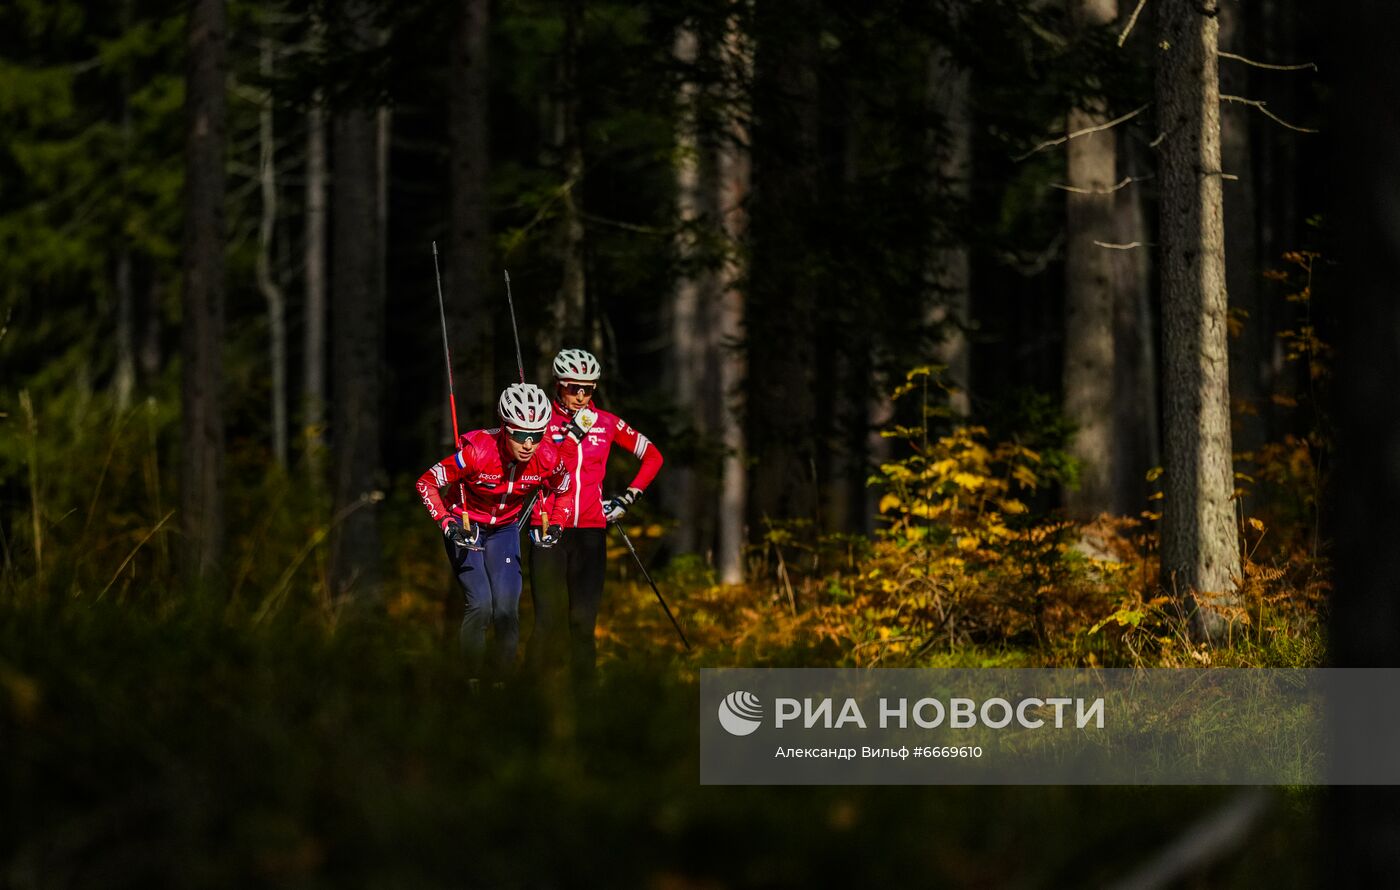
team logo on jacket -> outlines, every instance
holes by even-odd
[[[596,423],[598,419],[597,412],[584,407],[576,413],[574,420],[581,429],[586,430],[591,429]]]

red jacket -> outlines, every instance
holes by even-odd
[[[557,448],[547,437],[537,447],[528,464],[522,466],[513,459],[501,428],[470,431],[460,437],[458,452],[433,465],[418,478],[417,489],[429,514],[441,527],[449,518],[464,516],[484,526],[497,526],[512,523],[535,491],[541,492],[540,502],[549,513],[551,524],[567,524],[570,508],[566,495],[570,486],[570,478]],[[450,488],[446,504],[441,497],[439,489]]]
[[[597,409],[591,401],[573,417],[556,399],[545,443],[555,443],[568,471],[570,493],[556,499],[555,504],[567,506],[567,513],[558,516],[551,511],[550,521],[567,527],[602,528],[606,526],[602,505],[602,490],[610,448],[615,443],[641,459],[641,466],[629,487],[644,491],[662,466],[663,457],[656,445],[616,415]],[[535,509],[532,524],[539,525],[539,510]],[[576,421],[575,430],[570,430],[571,421]]]

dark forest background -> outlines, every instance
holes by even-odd
[[[744,887],[926,871],[958,886],[1170,880],[1311,884],[1324,849],[1317,792],[1112,791],[730,790],[694,787],[693,678],[699,668],[731,665],[1293,667],[1393,662],[1395,601],[1386,493],[1394,493],[1388,203],[1394,121],[1385,3],[1362,3],[1351,31],[1297,0],[840,3],[819,0],[271,2],[267,0],[9,0],[0,7],[0,598],[0,738],[8,752],[4,887],[269,881],[450,884],[463,857],[489,881]],[[604,367],[598,400],[656,442],[667,462],[626,525],[697,647],[683,656],[621,543],[613,545],[600,634],[602,685],[579,702],[547,682],[522,684],[507,698],[471,699],[450,641],[456,592],[412,482],[452,446],[432,245],[437,244],[461,429],[492,426],[496,394],[518,376],[503,272],[509,270],[526,379],[550,388],[549,360],[563,346],[592,350]],[[1381,869],[1387,797],[1336,794],[1331,849]],[[624,863],[582,843],[584,822],[610,850],[649,845]],[[1191,854],[1165,842],[1185,830],[1221,841]],[[467,855],[443,839],[471,831],[496,852]],[[483,760],[468,737],[511,752]]]
[[[463,428],[489,424],[494,393],[516,376],[501,271],[514,278],[528,378],[548,384],[548,357],[566,344],[595,350],[606,368],[602,401],[661,444],[669,465],[650,504],[675,524],[667,550],[699,553],[737,582],[736,550],[720,529],[739,524],[754,544],[771,521],[809,520],[818,531],[871,533],[879,516],[867,478],[892,449],[877,433],[895,419],[886,397],[913,367],[944,365],[953,414],[1070,454],[1078,483],[1040,493],[1045,507],[1134,515],[1147,504],[1147,470],[1162,463],[1160,286],[1153,268],[1157,199],[1150,20],[1125,28],[1131,9],[1008,2],[876,5],[859,11],[817,3],[779,10],[728,4],[336,4],[325,8],[232,2],[226,10],[223,254],[218,296],[223,365],[215,390],[232,472],[282,465],[308,493],[326,485],[306,461],[318,445],[349,449],[339,397],[368,437],[348,488],[393,492],[449,446],[430,243],[440,242]],[[6,25],[5,358],[13,381],[47,411],[46,383],[127,406],[149,397],[173,406],[181,366],[184,110],[186,35],[180,4],[131,1],[106,5],[12,3]],[[1277,337],[1310,322],[1270,273],[1294,271],[1283,255],[1319,246],[1318,141],[1229,100],[1221,105],[1236,453],[1309,432],[1313,417],[1291,407],[1309,380]],[[1260,2],[1223,6],[1221,47],[1251,60],[1309,60],[1317,55],[1307,10]],[[1223,59],[1220,91],[1255,101],[1298,128],[1316,124],[1322,85],[1313,70],[1275,71]],[[1115,118],[1150,107],[1097,139],[1111,143],[1071,171],[1065,145],[1041,146],[1075,124]],[[1110,349],[1066,339],[1066,325],[1088,290]],[[1089,212],[1075,212],[1072,176],[1104,177],[1122,188]],[[1075,403],[1083,377],[1065,376],[1077,350],[1097,351],[1090,377],[1111,384]],[[1134,247],[1079,261],[1070,246],[1084,238]],[[1109,427],[1076,452],[1074,429]],[[12,474],[6,499],[22,503],[22,474]],[[360,511],[347,524],[372,524],[380,507]]]

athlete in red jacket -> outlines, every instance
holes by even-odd
[[[533,536],[537,546],[548,549],[558,542],[564,524],[572,517],[567,499],[571,480],[555,444],[545,440],[552,410],[544,391],[530,384],[516,384],[505,389],[497,405],[502,427],[470,431],[459,438],[459,451],[429,468],[418,478],[417,489],[427,510],[443,531],[448,557],[464,589],[467,602],[460,637],[475,676],[479,676],[484,656],[487,624],[495,628],[494,673],[504,676],[513,665],[519,638],[518,606],[522,583],[519,546],[519,519],[528,502],[538,498],[535,515],[549,517],[546,530]],[[444,502],[439,491],[448,487],[448,500]]]
[[[574,675],[577,680],[589,679],[597,662],[594,635],[606,564],[606,524],[619,519],[654,479],[664,460],[656,445],[617,416],[597,408],[591,400],[601,374],[598,362],[589,352],[569,348],[558,353],[552,366],[557,385],[549,429],[549,441],[557,445],[569,475],[569,493],[555,499],[569,511],[558,521],[552,513],[548,521],[563,523],[562,546],[552,552],[531,552],[531,591],[536,617],[529,658],[537,665],[562,634],[563,599],[567,590],[567,627]],[[602,491],[609,453],[614,444],[640,458],[641,465],[625,492],[605,498]],[[532,517],[532,538],[540,535],[540,515]]]

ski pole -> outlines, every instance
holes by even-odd
[[[447,367],[447,376],[449,387],[449,398],[453,431],[454,445],[458,440],[459,436],[454,387],[447,328],[445,317],[445,310],[436,242],[432,241],[432,248],[442,331],[445,356]]]
[[[620,532],[627,547],[636,561],[643,575],[649,584],[665,613],[675,629],[687,651],[692,649],[682,630],[661,594],[657,586],[649,574],[628,536],[620,523],[615,520],[611,524]]]
[[[511,291],[510,279],[508,270],[503,270],[514,339],[520,383],[525,384],[525,379],[522,356]]]
[[[440,316],[447,369],[447,377],[449,388],[449,401],[453,432],[453,449],[461,449],[452,369],[443,295],[436,242],[432,241],[432,248],[435,274],[440,311]],[[464,509],[466,504],[464,482],[459,482],[459,497]]]

